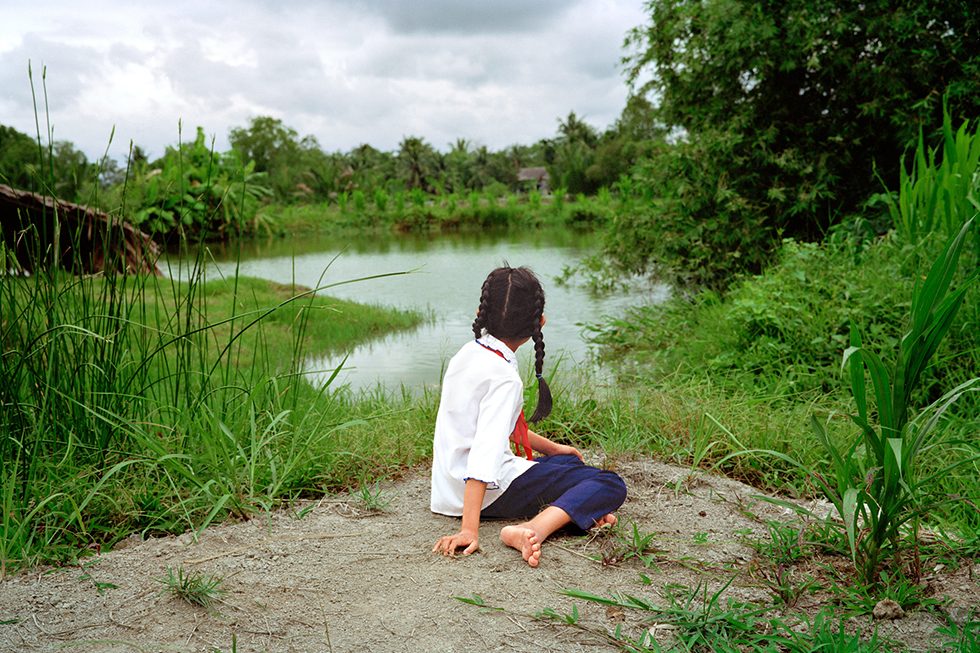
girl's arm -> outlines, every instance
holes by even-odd
[[[574,455],[583,461],[583,455],[574,447],[553,442],[547,438],[529,430],[528,435],[529,442],[533,450],[545,455]]]
[[[464,503],[461,529],[457,534],[440,538],[433,547],[433,552],[441,552],[447,555],[454,554],[458,548],[464,548],[463,554],[468,555],[479,550],[478,537],[481,509],[486,490],[487,483],[471,478],[466,481],[464,492]]]

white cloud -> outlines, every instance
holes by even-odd
[[[572,110],[601,129],[614,121],[625,101],[626,89],[618,64],[625,31],[643,22],[642,0],[597,0],[522,2],[507,0],[462,2],[454,0],[301,3],[290,1],[124,3],[119,0],[54,0],[42,3],[13,0],[0,27],[0,122],[34,134],[34,116],[26,69],[30,59],[38,81],[42,64],[47,66],[48,99],[57,137],[71,140],[91,157],[100,155],[115,124],[114,156],[123,155],[131,139],[155,156],[177,140],[177,121],[182,121],[185,138],[200,124],[225,149],[228,131],[256,115],[274,115],[303,134],[314,134],[325,149],[346,151],[362,143],[393,150],[405,135],[417,135],[443,150],[455,138],[465,138],[496,149],[555,135],[557,120]]]

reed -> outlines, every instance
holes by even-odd
[[[380,330],[417,325],[420,316],[314,296],[316,290],[292,289],[238,276],[211,282],[199,257],[184,280],[120,275],[78,278],[46,269],[30,277],[3,275],[0,279],[2,357],[0,361],[0,459],[3,463],[0,488],[3,517],[0,545],[1,571],[43,559],[71,557],[90,543],[109,543],[133,530],[159,531],[197,529],[228,513],[245,515],[314,489],[326,475],[336,484],[356,482],[365,473],[352,469],[346,477],[330,468],[358,451],[355,438],[341,438],[338,432],[364,423],[363,412],[305,382],[305,353],[349,345]]]

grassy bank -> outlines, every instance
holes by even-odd
[[[842,444],[855,429],[848,416],[856,410],[841,359],[850,342],[851,325],[865,337],[865,347],[890,363],[909,324],[910,297],[930,265],[927,248],[908,248],[892,237],[856,251],[850,244],[830,242],[820,245],[786,242],[779,262],[764,274],[742,280],[723,298],[707,291],[691,298],[677,297],[664,306],[634,309],[626,318],[596,329],[595,337],[623,370],[623,383],[645,387],[643,402],[663,405],[638,421],[650,420],[660,437],[647,447],[667,456],[707,468],[720,462],[725,472],[771,489],[809,494],[816,490],[806,471],[775,457],[756,454],[724,460],[735,451],[766,449],[788,455],[811,467],[826,462],[826,453],[810,426],[810,414],[828,423],[833,441]],[[920,411],[975,375],[980,366],[980,293],[973,291],[965,299],[942,344],[911,395],[913,410]],[[975,455],[980,449],[980,396],[968,392],[945,412],[941,424],[950,441],[960,443],[930,452],[923,475],[963,456]],[[978,469],[976,462],[943,476],[934,491],[969,499],[951,503],[933,516],[953,521],[964,533],[980,529]],[[962,282],[971,268],[962,265],[956,277]]]
[[[622,203],[606,190],[593,197],[582,196],[566,197],[559,191],[552,195],[544,196],[536,192],[517,194],[472,193],[468,195],[432,195],[419,192],[388,194],[380,190],[372,199],[357,190],[352,194],[343,194],[335,201],[311,204],[271,205],[259,210],[256,231],[275,234],[364,232],[369,231],[447,231],[470,228],[511,227],[527,228],[562,226],[595,228],[606,224]]]
[[[133,532],[169,532],[200,528],[216,519],[267,509],[300,494],[351,484],[366,475],[382,474],[417,460],[425,447],[394,429],[378,432],[364,420],[398,410],[397,404],[353,400],[306,383],[303,364],[312,352],[340,351],[374,335],[419,324],[421,315],[336,300],[310,291],[243,277],[206,281],[198,268],[187,281],[118,275],[76,278],[42,272],[34,277],[0,276],[2,355],[0,370],[0,448],[3,518],[0,524],[0,556],[3,571],[44,560],[72,559],[87,547],[106,545]]]

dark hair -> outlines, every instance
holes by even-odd
[[[481,337],[484,330],[498,339],[514,339],[531,338],[534,343],[535,355],[535,370],[538,386],[538,403],[530,421],[536,422],[548,416],[552,408],[552,396],[547,383],[542,377],[545,348],[541,325],[545,302],[544,291],[538,279],[532,271],[525,267],[516,268],[502,267],[494,270],[488,275],[482,287],[479,308],[472,326],[475,337]]]

